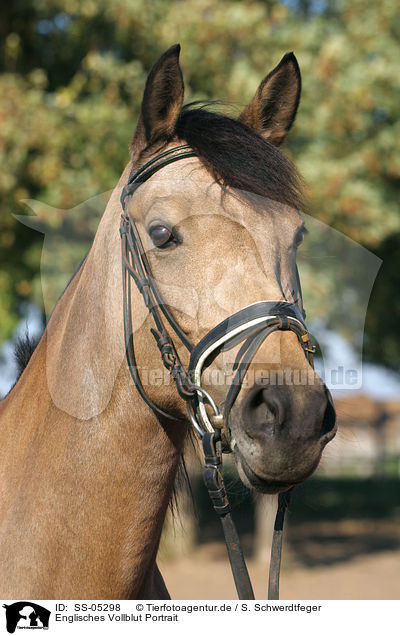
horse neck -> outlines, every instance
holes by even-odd
[[[66,567],[58,579],[51,575],[51,590],[57,590],[56,597],[67,598],[70,592],[80,597],[108,598],[139,594],[152,575],[159,539],[181,452],[184,436],[180,425],[162,425],[138,394],[129,375],[124,356],[121,265],[118,227],[120,214],[119,197],[124,174],[110,200],[85,263],[58,304],[39,347],[8,402],[9,434],[17,412],[25,443],[18,437],[18,457],[13,456],[13,474],[19,471],[18,479],[23,479],[29,457],[40,456],[25,492],[27,527],[32,523],[32,533],[26,532],[30,560],[41,544],[34,532],[54,538],[54,546],[69,545],[74,537]],[[29,515],[56,501],[58,507],[47,516],[40,514],[40,523],[29,520]],[[68,537],[63,526],[54,522],[57,513],[70,519]],[[23,406],[33,395],[34,407],[22,420]],[[83,555],[89,553],[91,562],[82,566]],[[51,554],[51,559],[56,561],[58,554]],[[36,554],[39,563],[42,555]]]

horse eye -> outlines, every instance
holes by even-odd
[[[149,229],[149,235],[154,245],[159,248],[163,248],[167,247],[176,242],[175,238],[171,230],[164,226],[160,225],[156,225]]]
[[[305,236],[305,230],[301,229],[296,235],[294,241],[295,247],[299,247],[303,241]]]

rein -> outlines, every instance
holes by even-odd
[[[187,419],[179,418],[163,410],[150,399],[142,384],[136,362],[133,336],[131,279],[135,283],[153,319],[154,326],[151,330],[160,352],[163,364],[174,380],[178,394],[186,402],[187,416],[202,444],[204,455],[204,480],[214,508],[221,521],[232,571],[239,599],[255,599],[236,528],[234,524],[222,474],[222,453],[233,452],[233,441],[230,437],[229,416],[249,367],[260,346],[271,333],[278,330],[289,330],[294,332],[302,346],[308,361],[312,367],[314,348],[311,344],[302,314],[294,303],[279,301],[263,301],[255,303],[237,312],[220,323],[205,335],[196,346],[190,342],[163,300],[154,280],[136,224],[127,212],[127,201],[140,185],[165,166],[182,159],[196,157],[196,153],[187,145],[182,145],[158,154],[133,174],[121,195],[122,214],[120,228],[123,289],[123,309],[126,356],[131,376],[142,398],[158,416],[187,424]],[[202,372],[222,352],[230,349],[241,344],[233,366],[234,376],[221,412],[209,392],[202,387]],[[269,574],[268,599],[275,600],[279,598],[279,582],[284,516],[291,499],[291,489],[278,495],[278,508],[274,527]],[[190,354],[190,360],[187,371],[180,360],[173,341],[164,324],[165,319]]]

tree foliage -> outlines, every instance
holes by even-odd
[[[293,50],[298,58],[303,75],[303,96],[299,115],[287,147],[308,183],[311,214],[385,257],[378,298],[393,298],[399,285],[399,269],[386,276],[385,270],[398,253],[400,218],[398,207],[400,180],[400,155],[398,150],[400,99],[400,16],[394,0],[366,3],[362,0],[319,1],[231,0],[152,0],[19,0],[2,4],[0,11],[0,197],[0,340],[8,338],[19,317],[21,299],[31,299],[40,304],[39,269],[41,235],[21,225],[12,215],[25,213],[22,199],[35,199],[58,209],[72,209],[83,201],[113,187],[128,158],[128,145],[137,117],[145,77],[153,61],[174,42],[181,42],[187,101],[199,98],[222,98],[244,106],[261,79],[286,51]],[[382,346],[369,348],[373,358],[396,367],[400,351],[392,324],[388,324]],[[370,306],[370,342],[378,333],[382,308],[379,303]],[[400,317],[399,305],[391,307],[392,314]],[[57,225],[57,218],[49,214],[48,223]]]

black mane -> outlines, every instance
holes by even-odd
[[[191,146],[205,166],[214,177],[221,184],[269,198],[298,209],[305,207],[300,176],[293,164],[279,149],[246,125],[225,115],[201,108],[194,108],[196,103],[187,105],[182,109],[175,132],[177,136]]]
[[[14,387],[28,364],[33,353],[39,343],[41,336],[34,337],[30,337],[27,329],[23,336],[19,336],[14,347],[14,358],[17,365],[17,376],[15,381],[10,390]],[[58,299],[56,304],[57,304],[74,278],[81,268],[86,259],[87,255],[85,255],[74,274],[70,278],[67,284]]]
[[[19,337],[15,345],[14,352],[14,356],[17,366],[17,381],[26,367],[33,353],[39,342],[40,338],[32,338],[29,335],[27,330],[24,335]]]
[[[4,396],[0,397],[0,401],[4,399],[11,391],[14,388],[28,364],[30,359],[40,340],[40,337],[30,337],[27,329],[23,336],[19,336],[14,347],[14,357],[17,367],[17,375],[14,382],[8,391]]]

